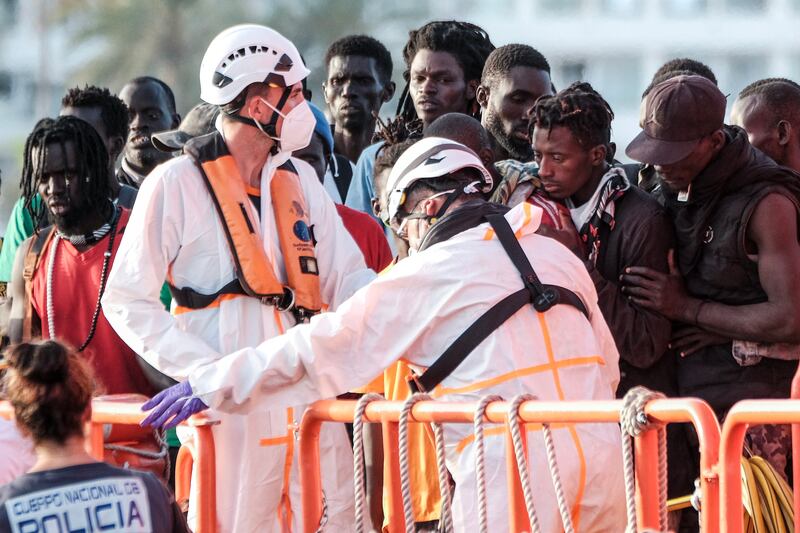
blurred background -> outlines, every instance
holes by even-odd
[[[640,97],[655,70],[670,58],[688,56],[710,65],[730,103],[744,86],[762,77],[787,77],[800,82],[800,0],[440,0],[433,2],[418,0],[61,0],[0,0],[0,167],[3,183],[0,198],[0,235],[4,234],[9,212],[18,195],[18,184],[24,140],[38,119],[57,114],[61,97],[70,86],[89,84],[108,87],[116,94],[128,79],[145,74],[161,78],[173,88],[182,115],[199,100],[197,76],[200,60],[211,38],[225,27],[245,21],[270,25],[294,41],[312,71],[309,85],[315,102],[322,106],[323,56],[328,45],[337,38],[351,33],[367,33],[381,40],[393,54],[398,92],[402,86],[402,50],[408,30],[434,19],[459,19],[475,23],[486,29],[495,45],[517,42],[532,45],[549,59],[557,89],[579,79],[591,82],[606,98],[615,110],[614,135],[621,156],[628,141],[636,134]],[[381,115],[394,115],[395,102],[384,106]]]

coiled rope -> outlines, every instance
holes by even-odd
[[[355,533],[362,533],[365,531],[364,522],[364,511],[366,507],[366,498],[363,429],[364,426],[363,415],[369,403],[385,399],[382,395],[375,393],[370,393],[363,396],[359,399],[355,410],[353,422],[353,440],[355,511]]]
[[[476,483],[478,503],[479,525],[481,533],[488,533],[488,520],[487,516],[488,502],[486,491],[485,468],[485,457],[484,434],[485,412],[489,403],[496,401],[503,401],[502,397],[498,395],[488,395],[481,398],[475,411],[473,424],[475,452]]]
[[[104,444],[104,449],[112,452],[117,451],[132,454],[144,458],[154,460],[164,460],[164,478],[167,479],[169,478],[170,467],[169,446],[166,439],[166,432],[157,429],[153,431],[155,439],[159,446],[159,452],[153,452],[148,450],[125,445],[108,443]],[[122,468],[129,468],[130,464],[126,462]]]
[[[626,533],[636,533],[636,525],[635,478],[634,457],[632,448],[631,439],[652,428],[655,424],[649,420],[645,412],[645,406],[649,401],[666,397],[661,393],[640,386],[629,390],[623,398],[623,406],[620,413],[620,421],[622,433],[622,447],[625,483],[627,518]],[[667,473],[666,430],[664,424],[658,424],[658,469],[659,497],[659,527],[661,531],[668,531],[667,504]]]
[[[406,533],[415,533],[415,522],[411,494],[408,453],[408,429],[409,417],[414,404],[421,401],[428,401],[433,399],[430,395],[418,393],[408,398],[405,402],[400,415],[398,431],[401,492],[402,496]],[[441,497],[441,520],[444,532],[449,533],[453,532],[453,527],[449,475],[446,464],[443,428],[441,424],[432,423],[436,444],[436,455]]]

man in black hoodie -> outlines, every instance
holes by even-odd
[[[699,76],[677,76],[656,85],[644,100],[640,135],[626,148],[630,158],[654,165],[662,185],[654,192],[672,217],[678,246],[670,256],[668,275],[645,267],[629,267],[623,276],[624,292],[638,305],[658,312],[673,321],[676,327],[671,346],[679,353],[678,376],[679,393],[684,396],[698,396],[710,403],[720,417],[738,400],[749,398],[786,398],[800,355],[800,327],[800,249],[797,230],[800,205],[800,176],[778,165],[750,145],[743,129],[723,124],[727,99],[712,82]],[[772,462],[780,468],[781,459]]]

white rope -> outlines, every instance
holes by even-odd
[[[170,467],[169,446],[166,439],[166,432],[161,430],[153,430],[154,437],[159,446],[159,451],[155,452],[130,446],[108,443],[104,444],[104,449],[110,451],[116,451],[128,453],[144,458],[154,460],[164,460],[164,475],[165,479],[169,478]],[[126,462],[125,468],[129,468],[129,463]],[[109,428],[112,426],[109,424]]]
[[[53,278],[55,262],[60,236],[56,234],[52,239],[50,250],[46,282],[46,289],[47,293],[46,302],[46,306],[48,317],[48,327],[50,339],[56,339],[54,313],[53,286]]]
[[[541,529],[534,505],[533,496],[527,462],[527,458],[523,444],[519,418],[518,414],[521,404],[527,401],[537,399],[532,394],[520,394],[513,399],[509,408],[508,415],[508,423],[511,434],[516,461],[528,516],[532,533],[540,533]]]
[[[485,412],[489,403],[496,401],[503,401],[502,397],[498,395],[488,395],[481,398],[475,410],[473,425],[474,434],[475,452],[476,483],[477,487],[478,508],[480,533],[488,533],[488,520],[487,516],[488,502],[486,491],[485,467],[484,427],[485,419]]]
[[[570,510],[564,493],[557,461],[556,453],[551,429],[549,424],[543,424],[543,433],[546,449],[548,464],[563,525],[564,529],[564,533],[574,533],[574,529],[571,518]]]
[[[626,533],[636,533],[635,470],[631,439],[652,428],[653,424],[649,420],[645,412],[645,406],[651,400],[666,397],[661,393],[640,386],[629,390],[623,398],[623,406],[620,413],[620,421],[622,437],[622,446],[627,516],[628,521]],[[665,532],[668,528],[667,507],[667,466],[666,443],[666,431],[663,424],[659,424],[657,429],[658,433],[658,446],[659,518],[659,529]]]
[[[385,399],[382,395],[374,393],[370,393],[363,396],[359,399],[355,410],[353,422],[354,483],[355,503],[355,529],[356,533],[363,533],[365,529],[364,526],[364,510],[366,507],[366,498],[364,452],[363,429],[364,424],[363,416],[367,406],[371,402]]]
[[[420,401],[429,401],[434,399],[430,395],[417,393],[408,398],[404,404],[400,415],[398,431],[401,492],[403,502],[405,529],[407,533],[415,533],[415,522],[411,496],[410,477],[408,459],[408,428],[409,418],[413,405]],[[441,497],[441,519],[440,529],[447,533],[454,532],[453,527],[449,475],[446,464],[444,436],[442,424],[432,423],[436,444],[436,455]]]

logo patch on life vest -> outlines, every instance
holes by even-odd
[[[319,273],[316,259],[314,257],[306,256],[299,256],[301,271],[305,274],[319,275]]]
[[[311,234],[308,225],[302,220],[298,220],[293,227],[293,232],[297,238],[304,242],[309,242],[311,239]]]

